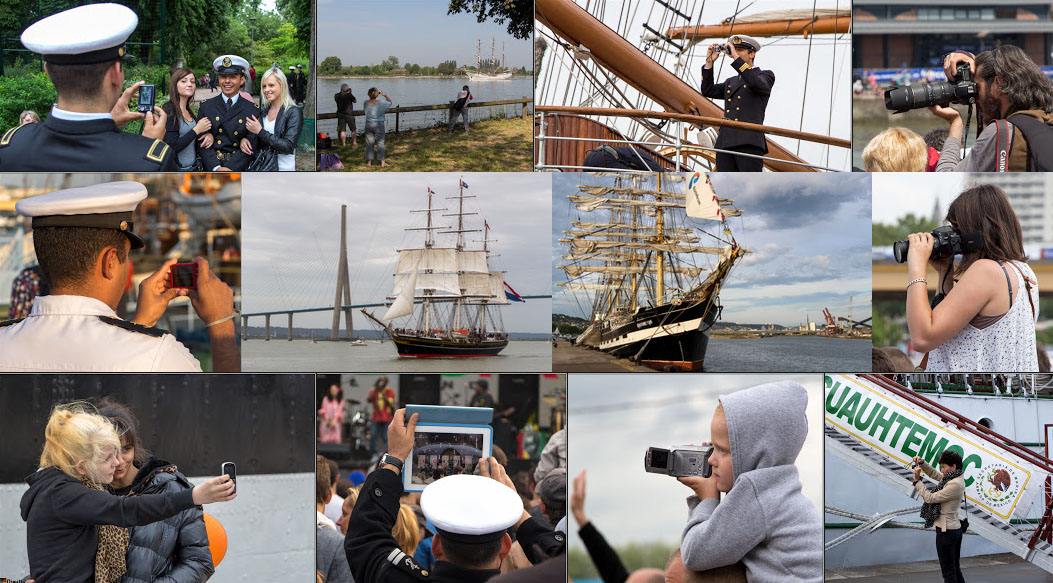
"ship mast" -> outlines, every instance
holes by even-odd
[[[663,251],[659,250],[656,254],[658,259],[657,268],[656,305],[664,305],[664,279],[665,255]],[[656,208],[657,215],[656,218],[656,244],[661,245],[665,242],[663,230],[664,226],[664,214],[661,206],[659,204]],[[662,203],[661,190],[661,173],[657,173],[657,190],[659,194],[656,197],[656,201]]]

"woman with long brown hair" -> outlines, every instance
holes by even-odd
[[[956,265],[953,257],[931,258],[934,240],[931,233],[910,234],[907,261],[908,273],[906,315],[912,344],[915,350],[928,353],[923,368],[936,372],[1018,372],[1038,370],[1035,329],[1038,312],[1038,290],[1035,274],[1027,264],[1020,223],[1004,192],[994,185],[979,185],[962,192],[950,205],[945,220],[961,234],[980,232],[982,244],[978,250],[963,252],[961,262]],[[927,290],[926,264],[931,264],[938,274],[937,295],[930,306]]]
[[[186,68],[179,68],[170,76],[169,99],[162,107],[167,115],[166,129],[164,140],[176,153],[179,169],[185,171],[199,171],[203,169],[196,152],[195,141],[200,138],[208,142],[201,144],[205,147],[211,146],[211,121],[205,118],[195,121],[196,116],[192,109],[196,89],[195,72]]]

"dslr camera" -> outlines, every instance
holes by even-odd
[[[695,476],[710,477],[712,473],[709,458],[713,450],[713,446],[691,446],[673,446],[669,448],[648,447],[645,456],[645,472],[656,473],[677,477]]]
[[[950,257],[964,253],[978,250],[982,248],[982,232],[975,232],[963,234],[952,226],[947,225],[931,230],[934,240],[933,246],[930,258],[937,258]],[[907,260],[907,255],[909,248],[909,240],[900,240],[893,243],[893,253],[896,262],[903,263]]]
[[[884,92],[885,108],[900,113],[933,105],[945,106],[952,103],[961,104],[972,103],[978,95],[977,85],[973,80],[968,62],[958,62],[956,69],[956,73],[952,81],[940,81],[908,86],[891,87]]]

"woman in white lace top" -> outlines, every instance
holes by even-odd
[[[1020,223],[1005,194],[998,186],[978,185],[961,193],[950,205],[946,219],[960,234],[982,233],[982,245],[979,250],[963,252],[961,262],[955,265],[954,257],[931,258],[934,240],[931,233],[916,233],[909,236],[907,300],[906,313],[911,342],[915,350],[928,353],[923,367],[930,372],[1025,372],[1038,370],[1035,329],[1038,312],[1038,291],[1035,274],[1026,263]],[[930,307],[926,282],[926,264],[931,264],[937,273],[937,296]]]

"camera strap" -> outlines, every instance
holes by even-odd
[[[996,138],[996,149],[995,172],[1008,172],[1008,163],[1012,133],[1006,120],[995,120]]]

